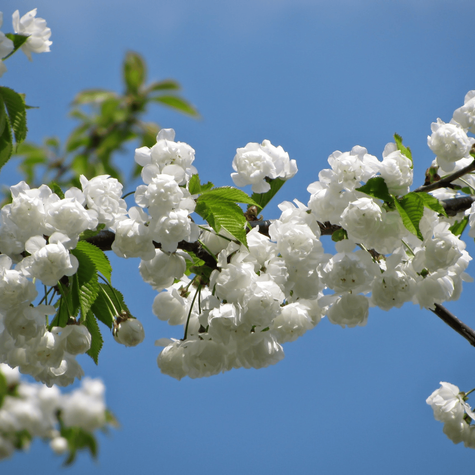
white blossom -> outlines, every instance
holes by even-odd
[[[339,324],[343,328],[347,327],[351,328],[357,326],[364,326],[366,325],[369,312],[369,302],[368,298],[362,295],[353,294],[349,293],[345,293],[332,305],[327,313],[327,316],[330,321],[335,324]]]
[[[70,276],[76,273],[79,264],[77,258],[69,253],[62,242],[53,242],[51,237],[48,245],[42,236],[37,236],[29,239],[26,243],[25,248],[31,255],[25,258],[18,267],[24,275],[41,280],[46,285],[53,286],[64,276]]]
[[[264,140],[262,144],[253,143],[249,143],[243,148],[238,148],[232,163],[232,166],[236,173],[232,173],[231,176],[236,186],[241,187],[248,185],[252,185],[252,191],[258,193],[264,193],[270,190],[270,185],[266,180],[266,178],[274,179],[279,178],[286,180],[295,175],[297,168],[295,160],[290,160],[288,154],[280,147],[273,146],[268,140]]]
[[[475,90],[470,90],[466,95],[464,101],[464,105],[454,111],[453,118],[462,127],[466,130],[469,130],[473,133],[475,133]]]
[[[46,25],[46,21],[41,18],[36,18],[37,9],[35,8],[20,18],[18,10],[14,12],[12,16],[14,33],[30,37],[21,47],[22,51],[24,52],[30,61],[32,60],[31,53],[36,53],[49,52],[52,43],[49,39],[51,35],[51,30]]]
[[[384,180],[390,194],[397,195],[403,195],[409,192],[409,188],[412,184],[413,178],[412,161],[401,153],[397,148],[396,143],[388,143],[383,152],[383,160],[379,167],[379,173]]]
[[[467,136],[466,132],[456,124],[447,124],[438,119],[436,123],[432,123],[431,127],[432,131],[432,135],[428,137],[428,145],[437,157],[437,163],[443,168],[448,171],[453,170],[455,162],[467,156],[472,146],[472,142]]]
[[[118,180],[107,175],[96,176],[89,181],[84,175],[80,175],[80,180],[84,196],[88,209],[93,210],[97,213],[99,223],[104,223],[107,228],[115,229],[118,221],[124,219],[127,212],[127,206],[125,200],[121,199],[123,186]]]

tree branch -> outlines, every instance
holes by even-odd
[[[427,192],[435,190],[440,188],[447,187],[452,182],[466,174],[475,171],[475,159],[471,164],[464,168],[435,182],[428,185],[423,185],[413,191],[416,192]]]
[[[471,196],[466,196],[449,199],[445,200],[441,200],[441,203],[444,208],[448,216],[454,216],[458,213],[466,210],[470,208],[473,202],[475,202],[475,196],[469,195]]]
[[[473,330],[460,320],[447,309],[441,305],[435,303],[435,309],[429,309],[434,313],[453,329],[469,342],[473,346],[475,346],[475,331]]]

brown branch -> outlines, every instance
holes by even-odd
[[[473,202],[475,202],[475,196],[470,195],[466,196],[460,197],[444,200],[441,200],[441,203],[445,210],[448,216],[454,216],[458,213],[466,210],[470,208]]]
[[[423,185],[413,191],[416,192],[428,192],[437,189],[441,188],[446,187],[451,184],[451,182],[457,179],[470,172],[475,171],[475,159],[471,164],[464,168],[435,182],[428,185]]]
[[[460,320],[448,310],[444,307],[438,304],[435,304],[435,309],[430,309],[434,313],[453,329],[469,342],[473,346],[475,346],[475,331],[473,330]]]
[[[209,268],[216,269],[216,262],[215,258],[202,248],[199,242],[194,242],[190,243],[182,240],[178,245],[178,248],[185,251],[192,252],[200,259],[204,261]],[[112,245],[115,239],[115,233],[108,231],[100,231],[97,235],[87,238],[86,241],[94,245],[103,251],[112,251]],[[160,249],[161,245],[159,243],[153,242],[156,248]]]

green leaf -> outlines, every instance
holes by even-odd
[[[387,203],[393,204],[394,199],[389,193],[386,183],[382,177],[375,177],[369,179],[366,184],[361,187],[355,189],[372,197],[380,199]]]
[[[169,90],[180,90],[181,88],[180,84],[176,81],[172,79],[168,79],[164,80],[151,83],[146,89],[147,94],[154,91]]]
[[[84,242],[80,242],[76,248],[70,251],[79,261],[79,265],[77,273],[73,276],[76,286],[72,288],[76,289],[72,298],[78,298],[79,305],[81,310],[82,320],[86,318],[87,313],[93,304],[99,292],[99,287],[96,268],[95,264],[88,254],[79,244],[84,244]]]
[[[3,134],[4,128],[9,126],[8,122],[5,108],[5,104],[2,96],[0,94],[0,136]]]
[[[75,318],[77,316],[79,309],[79,289],[76,274],[69,279],[69,285],[61,284],[62,292],[60,298],[56,301],[54,306],[58,309],[54,318],[49,326],[50,329],[55,326],[61,327],[65,327],[71,317]]]
[[[346,231],[342,228],[333,232],[331,237],[332,241],[337,242],[347,239],[348,239],[348,235]]]
[[[5,397],[8,393],[8,384],[5,376],[0,370],[0,408],[2,407],[3,401]]]
[[[411,151],[409,147],[405,147],[402,143],[403,140],[402,137],[397,134],[394,134],[394,137],[396,145],[399,151],[405,156],[411,160],[411,163],[413,160]]]
[[[199,114],[195,107],[190,104],[189,102],[184,99],[177,96],[167,95],[164,95],[151,98],[152,101],[158,102],[178,111],[195,117],[199,117]]]
[[[62,423],[60,433],[68,442],[69,454],[64,463],[65,466],[71,465],[74,461],[78,450],[88,449],[94,459],[97,457],[97,443],[93,434],[77,426],[69,427],[65,427]]]
[[[97,366],[98,363],[98,357],[101,350],[103,346],[103,340],[97,321],[95,317],[91,311],[89,311],[85,321],[85,325],[89,331],[91,335],[91,346],[87,353],[93,360]]]
[[[263,210],[266,205],[267,205],[280,189],[286,181],[279,178],[274,179],[266,178],[266,180],[270,185],[271,187],[269,191],[265,193],[253,193],[251,197],[257,204],[258,208],[259,208],[259,212]]]
[[[7,121],[4,127],[3,132],[0,136],[0,169],[5,165],[12,156],[13,148],[13,138],[11,132],[10,125]]]
[[[59,196],[60,199],[64,199],[64,194],[60,186],[55,182],[48,183],[50,188],[53,192],[54,193]]]
[[[18,144],[24,141],[27,133],[26,118],[26,109],[24,99],[22,95],[7,87],[0,87],[0,94],[3,98],[10,121],[11,126],[13,131],[16,143]]]
[[[85,241],[79,241],[76,248],[87,255],[90,260],[94,263],[95,269],[103,275],[107,280],[110,284],[111,278],[112,268],[110,264],[109,260],[104,252],[96,246],[92,244]]]
[[[462,234],[469,222],[469,218],[470,217],[466,216],[459,222],[460,221],[455,221],[455,223],[448,229],[456,236],[461,236]]]
[[[10,54],[9,54],[5,57],[2,59],[4,60],[13,54],[28,40],[29,36],[22,35],[9,33],[6,33],[5,36],[11,40],[13,42],[14,48]]]
[[[424,201],[419,195],[419,193],[412,192],[399,199],[395,199],[394,201],[397,210],[401,216],[404,225],[411,233],[415,235],[422,241],[423,237],[419,227],[420,221],[423,215],[424,207]]]
[[[192,273],[195,271],[191,271],[192,268],[204,266],[206,262],[200,259],[191,251],[187,251],[188,255],[189,254],[192,259],[192,262],[188,259],[186,259],[186,275],[188,275]]]
[[[207,183],[202,185],[200,182],[199,176],[200,175],[196,174],[191,177],[188,187],[190,194],[194,195],[199,194],[212,189],[214,185],[210,182]]]
[[[426,207],[446,217],[447,217],[446,211],[438,199],[431,195],[427,193],[423,192],[419,192],[418,194],[420,198],[422,198],[425,207]]]
[[[126,86],[128,92],[137,93],[140,87],[145,83],[146,77],[146,68],[145,63],[143,59],[138,53],[132,52],[127,52],[126,57],[124,61],[123,68],[123,75]]]
[[[111,91],[106,90],[102,89],[89,89],[80,92],[76,96],[73,101],[73,105],[76,105],[92,103],[99,103],[112,98],[116,98],[117,94]]]
[[[223,187],[214,189],[204,192],[197,198],[195,212],[208,222],[211,227],[218,233],[222,227],[225,229],[240,242],[247,247],[246,234],[246,220],[242,210],[236,203],[243,203],[257,206],[253,199],[242,191],[229,187]]]

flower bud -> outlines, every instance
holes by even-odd
[[[119,317],[117,323],[116,321],[115,326],[113,334],[115,340],[119,343],[129,347],[138,345],[142,342],[145,336],[143,327],[139,320],[132,318],[128,318],[124,321],[119,321],[124,317]]]

